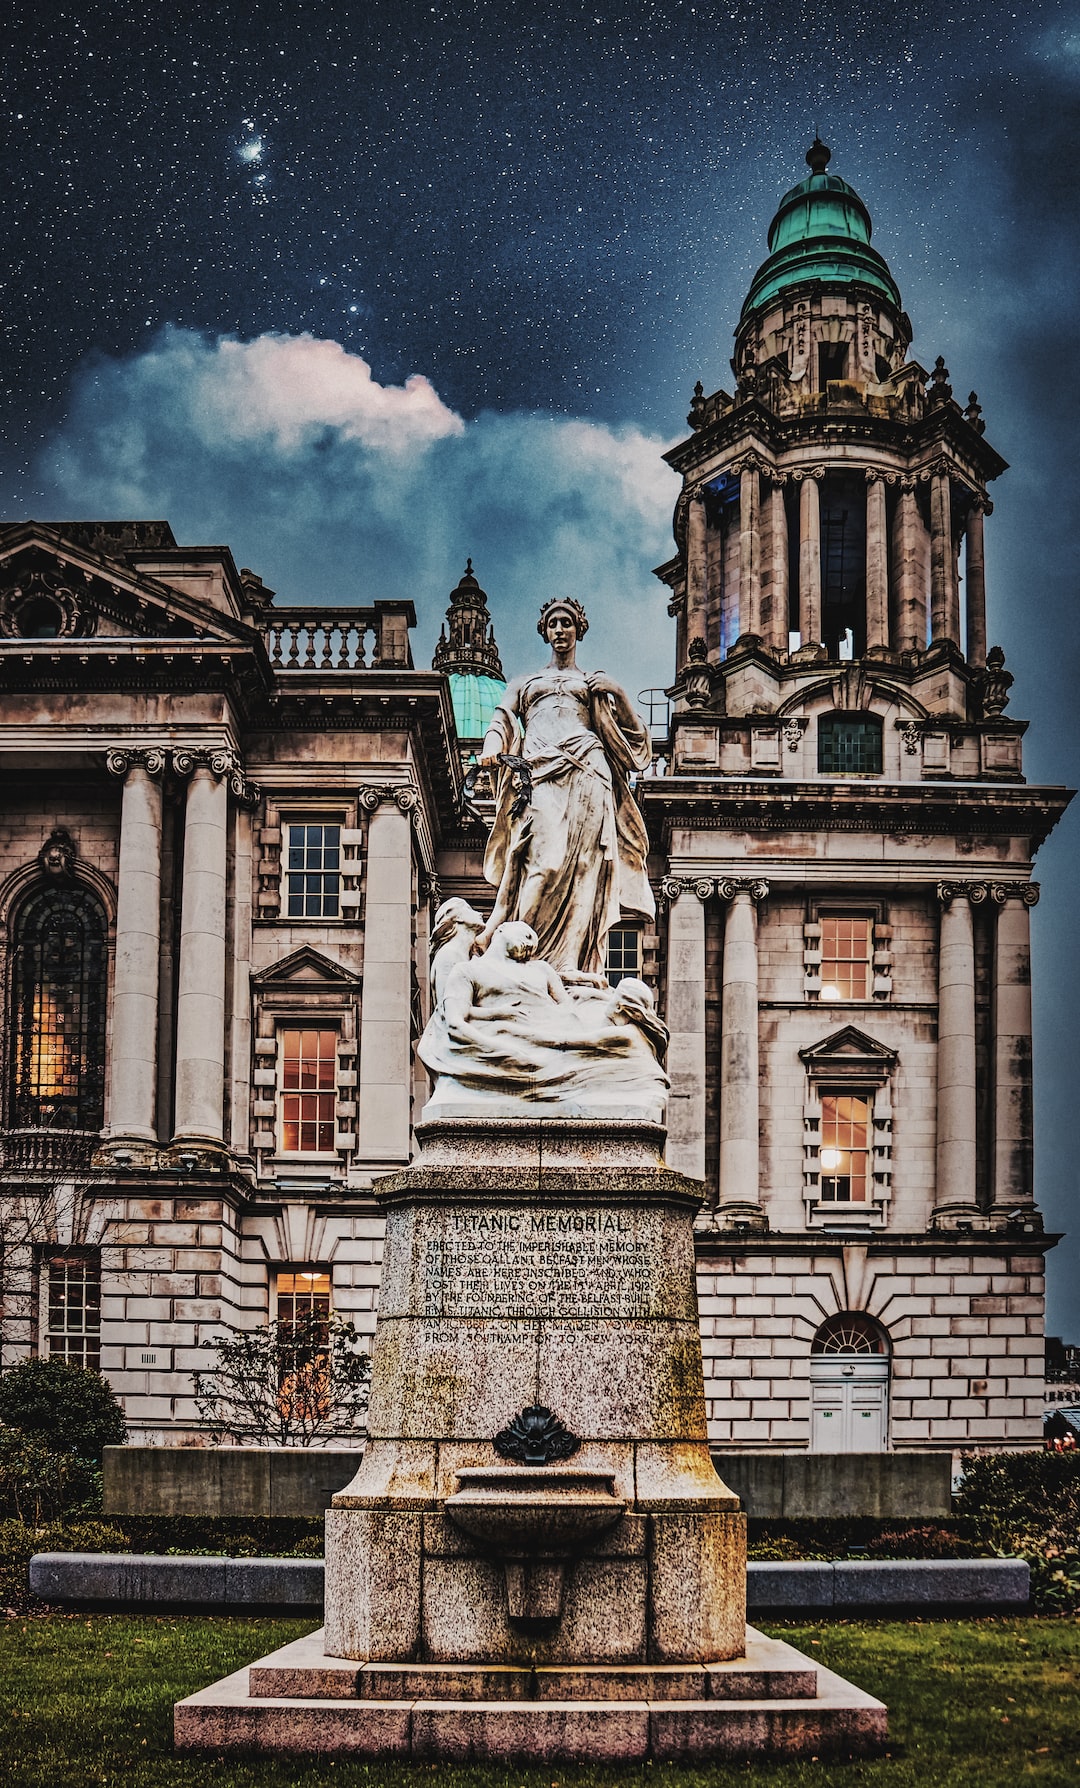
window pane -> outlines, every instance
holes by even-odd
[[[97,1256],[55,1256],[47,1262],[47,1324],[45,1340],[48,1355],[94,1371],[100,1369],[100,1264]]]
[[[16,919],[13,972],[14,1044],[11,1054],[12,1072],[11,1109],[15,1127],[99,1129],[103,1120],[105,999],[107,963],[105,914],[96,898],[85,889],[52,887],[30,898]]]
[[[606,959],[606,970],[609,983],[614,987],[623,977],[639,977],[641,968],[641,933],[635,928],[614,928],[608,933]]]
[[[871,997],[871,973],[873,922],[869,916],[821,915],[822,934],[821,999],[825,1001],[864,1000]]]
[[[288,839],[287,851],[286,900],[288,917],[338,917],[340,886],[340,824],[291,824],[287,827]]]
[[[870,1102],[866,1096],[835,1092],[822,1094],[821,1144],[820,1148],[821,1196],[827,1202],[864,1202],[871,1196],[870,1133]]]
[[[882,730],[880,721],[872,716],[850,716],[833,714],[824,716],[818,721],[818,772],[855,775],[866,774],[882,774]]]
[[[336,1132],[336,1080],[338,1032],[331,1028],[282,1031],[280,1074],[280,1147],[284,1153],[334,1153]]]

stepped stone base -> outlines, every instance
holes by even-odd
[[[540,1666],[360,1663],[324,1654],[322,1630],[293,1643],[176,1705],[173,1719],[177,1750],[394,1757],[418,1760],[687,1761],[748,1756],[871,1755],[885,1744],[885,1706],[794,1649],[747,1627],[745,1655],[716,1665]]]

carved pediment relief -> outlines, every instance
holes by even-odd
[[[252,974],[251,978],[253,986],[262,991],[290,989],[296,991],[308,986],[314,989],[341,988],[360,985],[361,977],[309,946],[304,946],[280,961]]]

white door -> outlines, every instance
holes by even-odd
[[[889,1361],[886,1357],[862,1354],[813,1356],[811,1360],[811,1451],[829,1453],[865,1453],[885,1451],[887,1445]]]

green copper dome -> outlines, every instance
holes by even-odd
[[[834,286],[858,283],[879,291],[898,311],[901,307],[900,293],[884,259],[870,244],[872,228],[869,212],[860,197],[844,180],[826,173],[831,152],[817,139],[806,157],[812,174],[784,195],[771,225],[768,238],[770,253],[755,275],[742,310],[742,322],[790,287],[812,281]]]
[[[506,690],[506,684],[502,681],[488,676],[456,672],[448,676],[458,736],[462,740],[482,739],[490,724],[492,717]]]

